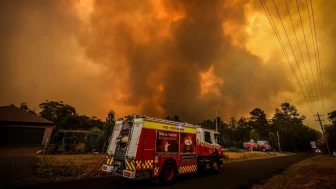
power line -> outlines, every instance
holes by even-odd
[[[310,0],[311,7],[312,13],[313,22],[315,35],[316,46],[316,50],[317,52],[319,65],[318,67],[320,74],[319,72],[320,76],[320,82],[321,90],[322,102],[323,114],[325,114],[324,99],[324,94],[323,87],[322,83],[323,83],[322,81],[321,66],[319,54],[318,45],[316,30],[315,23],[314,11],[313,10],[312,1]]]
[[[305,99],[312,114],[314,114],[312,108],[309,103],[306,96],[305,96],[303,88],[299,80],[294,68],[286,50],[283,44],[282,40],[278,31],[276,27],[272,18],[271,14],[270,14],[266,4],[264,1],[265,0],[260,0],[261,3],[271,25],[275,33],[279,43],[282,49],[289,64],[291,68],[297,82]]]
[[[299,50],[304,66],[305,70],[307,74],[306,73],[308,80],[309,84],[310,83],[307,70],[305,65],[303,56],[299,43],[298,39],[294,26],[293,22],[292,17],[289,10],[288,5],[286,0],[284,0],[285,2],[285,6],[286,4],[287,11],[289,15],[291,23],[295,36],[298,46]],[[277,11],[278,11],[276,4],[275,4]],[[315,96],[311,96],[309,97],[313,97]],[[317,97],[317,94],[316,95]]]
[[[312,66],[311,60],[308,48],[308,44],[306,39],[306,35],[304,30],[303,23],[301,15],[300,10],[298,3],[298,1],[296,0],[296,3],[300,19],[301,25],[302,30],[306,46],[308,57],[309,62],[310,64],[312,76],[314,84],[315,89],[315,93],[317,97],[317,102],[318,108],[320,108],[319,105],[318,100],[319,102],[319,99],[317,95],[316,83],[315,82]],[[307,74],[307,78],[308,77],[308,73],[306,70]],[[286,3],[286,0],[285,1]]]
[[[309,21],[310,26],[311,34],[312,39],[314,48],[315,58],[316,63],[317,75],[319,82],[320,93],[321,101],[321,108],[323,115],[324,113],[322,100],[322,88],[321,77],[319,71],[317,53],[316,49],[317,43],[315,46],[315,42],[314,38],[312,25],[311,20],[310,12],[308,4],[308,0],[306,0],[307,9]]]
[[[296,62],[300,73],[305,87],[307,91],[307,94],[309,94],[309,90],[308,90],[307,86],[303,77],[303,75],[301,71],[296,57],[291,43],[288,36],[286,29],[284,25],[280,14],[278,10],[277,6],[275,2],[275,0],[273,0],[273,2],[277,11],[279,18],[281,22],[282,26],[284,30],[288,41],[294,56],[294,58]],[[311,99],[312,98],[309,98],[312,104],[314,110],[314,105],[315,105]],[[265,3],[266,7],[267,9],[267,6]],[[308,81],[309,83],[309,78]],[[316,107],[315,108],[316,110]]]

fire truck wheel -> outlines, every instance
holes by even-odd
[[[248,150],[251,151],[251,148],[249,146]]]
[[[218,173],[219,171],[219,164],[218,159],[215,159],[215,158],[211,160],[210,164],[211,168],[211,172],[214,173]]]
[[[177,173],[176,164],[172,161],[168,161],[164,164],[163,168],[161,172],[160,179],[161,183],[166,184],[171,184],[175,182]]]
[[[267,150],[264,148],[262,148],[262,151],[265,152]]]

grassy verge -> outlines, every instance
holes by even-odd
[[[50,182],[71,180],[107,176],[112,176],[112,174],[101,171],[101,165],[106,162],[106,154],[83,154],[69,155],[63,154],[65,155],[39,155],[35,157],[2,158],[0,160],[3,170],[1,175],[0,184],[10,186],[33,184]],[[261,152],[225,152],[226,157],[225,162],[263,158],[272,157],[269,153]]]
[[[73,178],[86,178],[104,176],[109,174],[101,170],[101,166],[106,160],[106,154],[83,154],[81,155],[53,155],[39,156],[39,162],[37,168],[37,176],[41,178],[49,178],[51,177],[60,179],[72,177]],[[265,158],[275,156],[264,152],[226,152],[225,155],[229,158],[225,161],[227,162],[252,159]]]
[[[253,153],[249,151],[247,152],[243,151],[245,152],[224,152],[224,153],[226,157],[224,160],[224,162],[229,162],[238,161],[247,160],[256,159],[265,158],[274,157],[278,155],[276,153],[270,154],[272,153],[262,152],[256,152],[258,151],[253,152]]]
[[[33,157],[22,157],[0,158],[1,171],[0,172],[0,186],[18,186],[30,184],[34,184],[50,182],[72,180],[77,179],[99,177],[112,175],[101,170],[101,165],[106,162],[106,154],[78,154],[76,155],[41,155]]]
[[[274,176],[270,179],[266,181],[264,185],[256,185],[251,189],[282,189],[284,188],[289,189],[293,188],[308,189],[328,189],[335,188],[336,184],[336,157],[324,156],[318,156],[305,160],[288,168],[283,174]]]
[[[57,180],[62,180],[71,177],[71,179],[89,178],[94,177],[104,176],[109,174],[101,170],[101,166],[106,160],[106,154],[82,154],[80,155],[53,155],[39,156],[39,163],[37,167],[37,176],[40,178],[47,179],[51,177]]]

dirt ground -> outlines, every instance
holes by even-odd
[[[0,146],[0,158],[3,157],[14,157],[31,156],[36,156],[38,151],[44,149],[44,146],[42,145],[29,145],[23,146],[25,145],[20,145],[16,146],[15,145],[11,146]]]
[[[325,155],[320,155],[303,161],[293,165],[286,170],[283,174],[273,176],[272,178],[268,180],[263,184],[259,185],[255,185],[252,189],[284,189],[282,188],[291,189],[299,188],[302,189],[332,189],[336,188],[336,157],[332,157]]]

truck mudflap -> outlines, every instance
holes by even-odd
[[[116,167],[109,165],[104,164],[103,166],[102,164],[102,171],[113,173],[113,174],[125,177],[131,179],[135,179],[136,173],[136,171],[123,170],[121,171],[117,169],[116,168]]]

